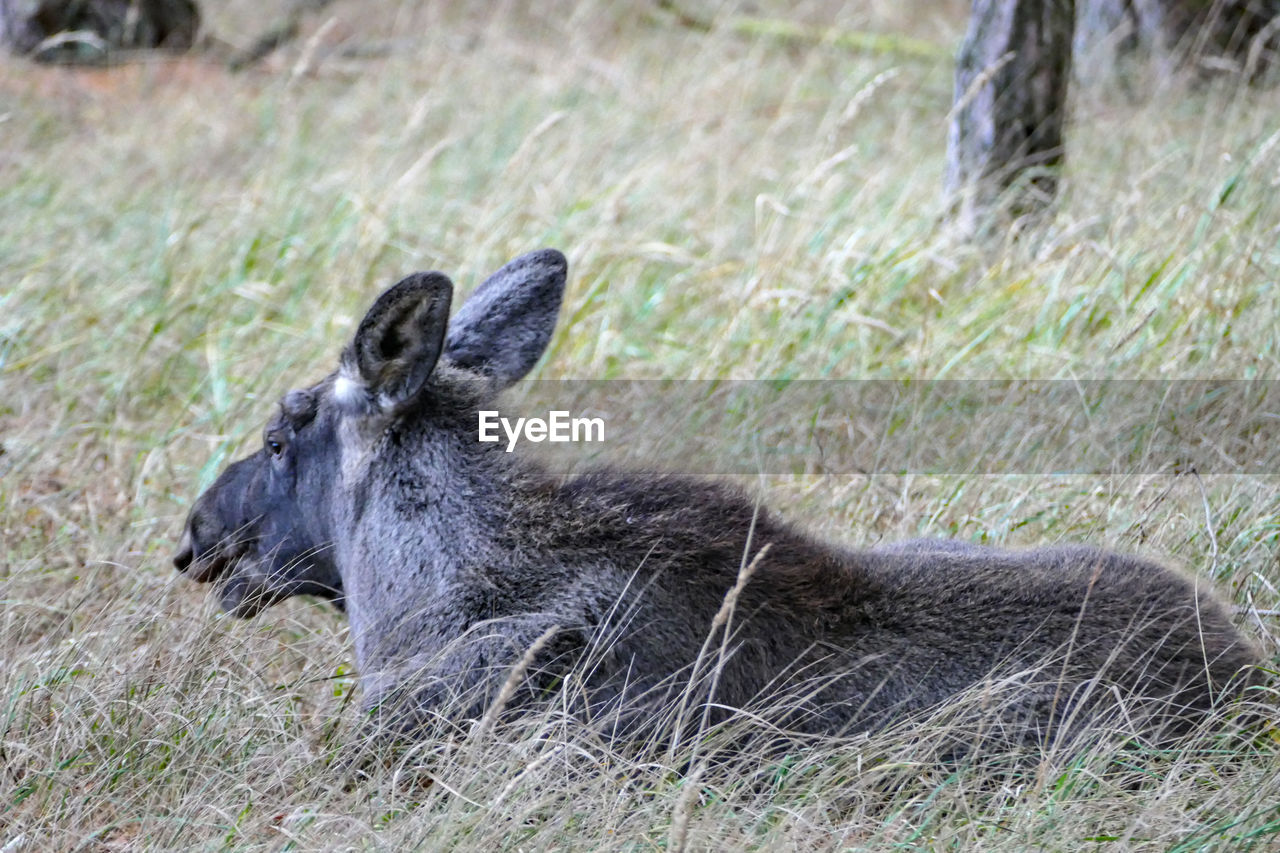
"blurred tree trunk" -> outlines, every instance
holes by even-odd
[[[1074,24],[1074,0],[974,0],[969,26],[958,55],[953,109],[949,128],[945,190],[950,200],[952,221],[964,235],[974,236],[987,230],[1001,214],[1014,218],[1040,213],[1056,195],[1059,168],[1064,160],[1063,129]]]
[[[1117,62],[1131,57],[1154,60],[1159,71],[1167,73],[1183,66],[1203,71],[1243,72],[1252,80],[1275,64],[1280,24],[1280,0],[1079,0],[1076,41],[1077,60],[1089,59],[1084,66],[1106,75]]]
[[[16,53],[47,61],[74,62],[100,62],[113,50],[155,48],[184,50],[194,45],[200,22],[199,10],[195,0],[0,0],[0,44]]]

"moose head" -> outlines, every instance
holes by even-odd
[[[551,249],[526,254],[506,265],[480,285],[450,323],[453,284],[444,274],[432,272],[410,275],[383,293],[364,317],[333,373],[310,387],[288,391],[264,429],[261,448],[233,464],[194,502],[174,565],[196,581],[219,583],[222,608],[245,618],[292,595],[316,595],[344,606],[344,583],[334,554],[340,530],[364,518],[380,482],[403,480],[398,439],[406,431],[433,430],[452,439],[457,434],[444,429],[529,371],[550,341],[563,293],[567,264],[563,254]]]

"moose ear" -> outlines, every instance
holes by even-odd
[[[334,391],[339,403],[359,411],[379,410],[392,413],[414,399],[426,383],[441,353],[451,302],[452,284],[446,276],[437,272],[412,274],[384,292],[375,302],[361,322],[352,341],[342,353]]]
[[[456,365],[481,372],[494,378],[500,388],[518,380],[530,370],[547,347],[554,329],[562,298],[567,274],[567,261],[562,253],[552,249],[542,249],[522,256],[508,263],[482,283],[459,310],[451,322],[445,347],[445,356]]]

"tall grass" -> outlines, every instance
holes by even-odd
[[[721,754],[715,772],[676,754],[623,755],[551,713],[460,746],[443,731],[344,789],[334,762],[360,726],[344,621],[325,606],[295,599],[248,623],[219,618],[204,592],[176,577],[168,562],[189,502],[255,435],[281,391],[323,375],[376,290],[411,269],[445,269],[464,292],[510,256],[547,244],[566,250],[572,269],[563,322],[539,377],[1278,378],[1279,374],[1280,91],[1144,80],[1135,99],[1118,86],[1076,93],[1062,203],[1044,232],[986,250],[951,243],[940,221],[939,189],[951,82],[946,62],[684,28],[646,6],[584,0],[552,4],[336,4],[322,41],[303,40],[274,67],[235,76],[199,59],[79,73],[0,59],[0,270],[0,849],[262,848],[595,849],[1269,849],[1280,843],[1280,758],[1273,734],[1242,744],[1209,732],[1177,753],[1138,752],[1113,744],[1033,769],[941,765],[927,759],[929,727],[900,729],[777,758]],[[1016,545],[1078,539],[1149,554],[1216,582],[1242,609],[1241,624],[1276,661],[1280,599],[1280,500],[1274,477],[1120,472],[1111,477],[991,476],[772,478],[757,484],[784,513],[850,544],[921,534]],[[808,3],[757,8],[857,30],[907,33],[949,48],[963,27],[963,4]],[[387,58],[351,61],[326,46],[399,37]],[[253,9],[233,3],[210,13],[223,35],[244,40]],[[290,73],[299,52],[314,48],[314,73]],[[1274,692],[1257,700],[1274,720]]]

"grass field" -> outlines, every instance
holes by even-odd
[[[230,459],[254,444],[279,393],[324,375],[370,299],[404,272],[447,270],[464,292],[510,257],[549,244],[567,252],[571,276],[564,317],[539,378],[1280,378],[1280,90],[1149,80],[1076,92],[1062,202],[1043,232],[982,249],[953,242],[941,222],[941,186],[953,48],[964,27],[964,2],[756,3],[755,13],[887,36],[872,50],[685,26],[645,5],[586,1],[542,4],[335,4],[277,59],[235,76],[210,60],[156,61],[88,72],[0,61],[0,849],[469,849],[1280,850],[1280,740],[1273,729],[1244,744],[1208,733],[1174,753],[1135,752],[1112,746],[1010,769],[942,766],[928,759],[929,728],[896,730],[775,760],[740,755],[729,768],[688,772],[686,756],[617,754],[551,716],[478,743],[427,742],[345,790],[330,763],[360,724],[345,622],[326,605],[294,599],[249,622],[221,618],[206,589],[179,578],[169,564],[189,503]],[[923,534],[1018,546],[1080,540],[1149,555],[1218,585],[1275,667],[1280,636],[1280,492],[1276,476],[1119,471],[1108,477],[1038,475],[1033,457],[1019,476],[775,477],[757,485],[783,514],[852,545]],[[247,44],[255,6],[233,1],[209,13],[220,37]],[[387,56],[350,59],[330,46],[389,44]],[[937,45],[938,59],[917,55],[895,37]],[[1274,721],[1275,690],[1255,700]]]

